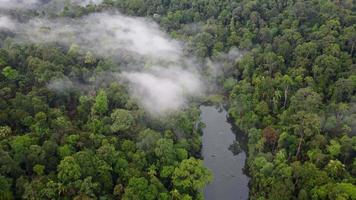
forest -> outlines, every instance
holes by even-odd
[[[225,102],[231,121],[248,137],[246,169],[250,178],[249,200],[356,200],[356,3],[351,0],[114,0],[93,1],[67,0],[22,1],[0,0],[0,200],[22,199],[37,200],[57,199],[92,200],[120,199],[129,200],[183,200],[204,199],[202,190],[213,178],[213,174],[204,166],[201,154],[201,128],[199,104]],[[127,37],[131,29],[138,32]],[[125,37],[125,40],[113,40],[117,37]],[[148,47],[144,42],[153,40]]]

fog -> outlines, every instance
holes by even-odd
[[[0,0],[0,8],[3,9],[12,9],[25,8],[27,9],[32,8],[38,6],[38,4],[42,1],[38,0]]]
[[[67,77],[65,77],[58,79],[54,79],[52,80],[48,83],[47,87],[51,90],[62,93],[64,92],[68,92],[76,88],[73,87],[80,87],[79,84],[76,84],[71,80]]]
[[[221,52],[213,58],[208,58],[206,59],[206,63],[208,71],[210,77],[215,78],[216,78],[225,74],[235,66],[236,62],[240,60],[243,56],[245,53],[241,51],[235,47],[233,47],[226,53]]]
[[[116,76],[119,82],[123,81],[128,84],[130,93],[145,110],[150,114],[157,116],[162,115],[176,111],[185,107],[191,97],[202,95],[204,90],[203,84],[199,74],[196,69],[197,66],[194,58],[185,56],[183,52],[184,46],[182,42],[170,38],[168,34],[161,30],[158,24],[153,21],[146,18],[132,17],[125,16],[119,13],[96,13],[77,19],[63,18],[48,19],[42,18],[34,18],[25,23],[13,22],[7,17],[1,17],[3,26],[14,31],[17,42],[46,43],[57,43],[69,47],[74,44],[78,45],[83,53],[90,52],[99,57],[108,57],[120,60],[127,58],[130,65],[123,72]],[[47,87],[55,91],[67,91],[76,86],[75,81],[65,78],[62,80],[52,80]],[[102,79],[104,77],[95,77]]]
[[[10,17],[6,16],[1,16],[0,14],[0,30],[14,30],[15,28],[15,23]]]
[[[100,4],[104,1],[102,0],[0,0],[0,10],[19,10],[17,9],[24,10],[39,9],[46,5],[45,9],[49,9],[52,7],[56,7],[58,10],[63,8],[66,5],[70,5],[68,4],[82,6],[84,7],[90,4],[96,5]]]
[[[203,86],[200,77],[197,72],[186,70],[179,67],[172,67],[168,68],[160,67],[154,67],[148,70],[140,72],[125,72],[121,75],[131,82],[130,89],[131,93],[151,114],[158,115],[173,112],[184,107],[187,103],[187,97],[201,95],[203,94]]]
[[[74,43],[78,45],[83,49],[90,51],[99,56],[120,56],[123,54],[128,54],[156,60],[177,61],[181,57],[182,51],[181,47],[178,41],[172,40],[165,33],[161,31],[158,25],[152,21],[142,18],[127,17],[117,13],[113,14],[105,13],[95,13],[79,19],[73,19],[63,18],[52,20],[37,18],[31,20],[26,24],[19,25],[19,35],[23,41],[30,41],[37,43],[57,42],[68,46]]]
[[[71,2],[78,5],[85,6],[91,4],[95,5],[100,4],[104,1],[102,0],[71,0]]]

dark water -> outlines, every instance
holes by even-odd
[[[227,112],[222,108],[218,108],[214,106],[201,106],[202,115],[201,116],[202,121],[206,126],[203,130],[203,135],[202,140],[203,144],[202,153],[204,160],[204,164],[213,172],[214,178],[212,182],[205,188],[204,195],[206,200],[244,200],[248,199],[249,190],[248,186],[249,178],[243,173],[246,157],[246,153],[242,150],[239,154],[235,155],[229,150],[229,146],[236,140],[236,136],[231,129],[233,128],[227,121]]]

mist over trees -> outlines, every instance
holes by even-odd
[[[200,157],[201,135],[198,104],[205,92],[216,93],[225,97],[230,116],[235,124],[248,136],[248,154],[247,167],[250,177],[250,200],[307,199],[323,200],[332,199],[356,199],[356,61],[355,55],[356,29],[355,2],[348,0],[337,1],[329,0],[322,1],[222,0],[165,1],[151,0],[53,1],[17,1],[0,0],[0,199],[187,199],[203,199],[202,188],[212,179],[212,175],[203,165]]]

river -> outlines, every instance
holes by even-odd
[[[246,159],[246,155],[245,148],[242,148],[240,153],[236,155],[228,148],[237,140],[241,143],[232,130],[232,126],[228,123],[226,110],[221,107],[209,106],[201,106],[201,119],[204,124],[202,142],[203,142],[202,153],[205,166],[212,171],[214,178],[212,182],[204,189],[204,196],[206,200],[248,200],[249,190],[248,186],[249,178],[243,171]]]

